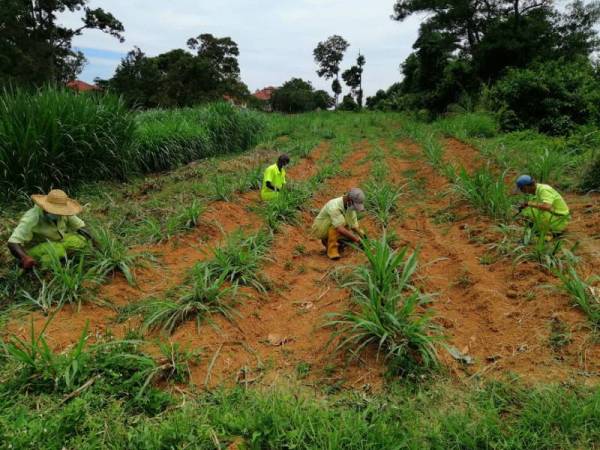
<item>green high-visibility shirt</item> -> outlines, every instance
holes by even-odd
[[[312,231],[315,236],[320,239],[326,238],[330,227],[337,228],[341,226],[345,226],[351,229],[358,229],[359,225],[356,211],[353,209],[345,208],[344,206],[343,197],[338,197],[327,202],[325,206],[321,209],[312,226]]]
[[[261,189],[261,198],[264,200],[270,200],[276,197],[278,193],[272,190],[267,187],[267,182],[270,182],[272,186],[279,190],[286,184],[286,173],[284,167],[280,170],[277,164],[273,164],[266,169],[264,173],[262,186]]]
[[[85,226],[85,222],[76,216],[60,216],[56,222],[51,221],[46,217],[42,208],[36,205],[25,213],[7,242],[22,245],[30,243],[34,244],[48,241],[62,241],[67,233],[75,232]]]
[[[536,187],[536,191],[533,200],[535,202],[548,204],[552,206],[552,213],[563,216],[569,215],[570,212],[568,206],[563,198],[555,189],[550,186],[546,184],[537,183]]]

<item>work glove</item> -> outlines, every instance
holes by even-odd
[[[21,260],[21,267],[26,270],[30,270],[37,266],[37,263],[32,257],[28,256],[24,256]]]

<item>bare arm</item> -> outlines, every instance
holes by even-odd
[[[340,226],[336,228],[336,231],[353,242],[356,243],[360,243],[360,238],[353,233],[353,232],[349,230],[344,226]]]
[[[535,208],[543,211],[552,212],[552,205],[545,203],[527,202],[526,205],[528,207]]]
[[[20,261],[20,265],[25,269],[31,269],[37,265],[36,261],[28,255],[24,248],[20,244],[12,243],[8,243],[9,250],[14,257]]]

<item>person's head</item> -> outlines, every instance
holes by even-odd
[[[44,214],[48,219],[56,222],[61,216],[73,216],[79,214],[82,210],[82,208],[78,202],[69,198],[65,192],[61,190],[56,189],[51,191],[46,195],[32,195],[33,202],[44,211]]]
[[[290,163],[290,157],[286,154],[281,154],[278,159],[277,164],[277,165],[279,168],[280,169],[286,166]]]
[[[345,202],[345,206],[348,208],[353,209],[358,212],[361,212],[365,210],[364,201],[365,203],[365,195],[363,191],[359,188],[352,188],[344,197]]]
[[[522,192],[528,194],[535,194],[536,188],[536,182],[532,176],[528,175],[522,175],[517,178],[516,183],[517,189]]]

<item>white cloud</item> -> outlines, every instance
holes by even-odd
[[[175,0],[168,2],[161,0],[91,0],[90,6],[104,8],[124,23],[126,43],[121,44],[115,39],[96,31],[88,31],[75,39],[74,44],[78,47],[113,51],[125,53],[136,45],[151,56],[175,48],[184,48],[188,38],[204,33],[231,37],[239,44],[242,77],[252,90],[268,85],[278,85],[294,76],[311,80],[316,87],[329,89],[330,82],[318,79],[311,51],[317,43],[332,34],[341,34],[352,44],[343,63],[344,69],[352,64],[359,49],[368,58],[365,70],[365,91],[370,94],[400,79],[398,67],[410,52],[417,35],[419,19],[414,17],[402,23],[390,20],[394,0],[223,0],[217,1]],[[91,58],[83,76],[93,80],[95,69],[104,76],[108,67],[114,67],[118,64]],[[75,26],[79,23],[76,14],[63,17],[65,23]]]

